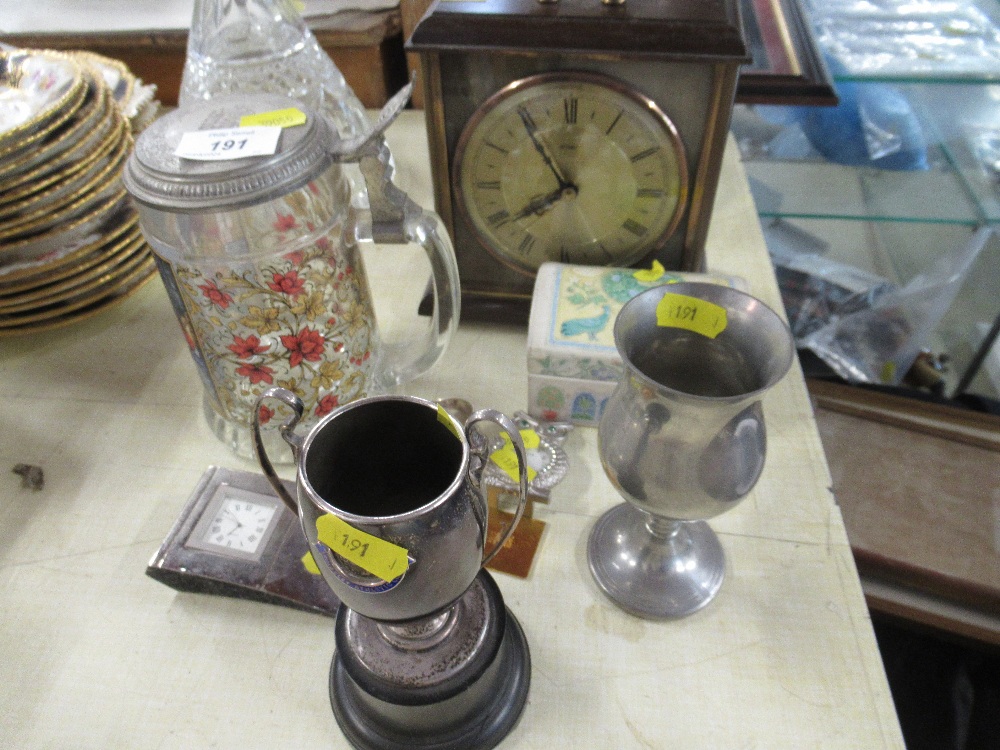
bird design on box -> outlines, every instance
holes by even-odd
[[[609,305],[604,305],[601,314],[595,316],[576,318],[564,321],[560,327],[560,331],[563,336],[568,337],[577,336],[586,333],[591,341],[596,340],[596,335],[605,328],[610,318],[611,310]]]

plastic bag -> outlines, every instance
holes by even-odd
[[[800,106],[763,106],[755,108],[759,119],[772,125],[778,131],[771,135],[766,151],[772,158],[801,159],[819,156],[835,163],[853,166],[868,166],[889,170],[925,170],[929,168],[928,141],[924,128],[906,94],[897,86],[875,82],[859,83],[839,79],[835,87],[840,102],[834,107]],[[834,75],[843,74],[843,66],[833,58],[827,62]],[[734,131],[740,139],[739,128],[748,118],[734,116]],[[756,133],[767,132],[758,127]]]
[[[927,342],[928,338],[952,303],[989,235],[989,230],[982,229],[962,247],[943,255],[927,270],[900,287],[881,285],[849,297],[850,307],[839,300],[835,311],[825,324],[810,331],[801,340],[800,345],[814,352],[841,377],[851,382],[899,384]]]

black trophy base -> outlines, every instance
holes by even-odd
[[[350,675],[339,653],[335,653],[330,672],[330,693],[332,708],[339,726],[352,745],[359,750],[488,750],[502,741],[517,723],[526,703],[530,681],[530,655],[524,632],[513,614],[504,607],[505,619],[500,647],[493,660],[476,680],[458,694],[441,700],[414,705],[388,702],[365,692]]]

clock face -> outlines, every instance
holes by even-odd
[[[280,515],[281,509],[276,498],[258,494],[227,485],[222,485],[218,489],[191,533],[185,545],[222,555],[255,562],[262,555]]]
[[[205,541],[217,546],[249,553],[253,553],[257,551],[275,513],[275,507],[256,503],[240,498],[226,498],[221,504],[206,533]]]
[[[486,101],[469,120],[457,144],[454,173],[459,209],[488,252],[512,268],[531,276],[546,261],[596,265],[631,265],[664,243],[679,225],[687,198],[688,176],[683,147],[675,127],[655,103],[610,77],[589,73],[561,72],[534,76],[514,82]]]

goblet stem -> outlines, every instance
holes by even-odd
[[[683,521],[678,521],[647,513],[646,527],[650,534],[654,537],[665,542],[671,541],[681,531]]]

